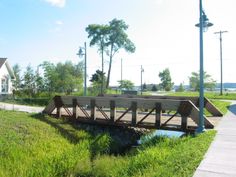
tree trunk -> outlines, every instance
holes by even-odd
[[[107,77],[106,89],[108,89],[109,85],[110,77],[112,62],[113,54],[113,44],[111,44],[110,58],[109,61],[108,76]]]

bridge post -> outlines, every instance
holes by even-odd
[[[116,117],[116,104],[114,100],[111,100],[110,103],[110,118],[112,122],[114,122]]]
[[[156,128],[160,128],[161,126],[161,116],[162,112],[161,103],[156,103],[155,106],[155,126]]]
[[[180,112],[181,118],[181,129],[185,131],[187,128],[187,119],[190,114],[192,110],[192,106],[189,101],[182,101],[180,104],[180,105],[177,111],[178,111],[179,114]]]
[[[137,102],[132,101],[131,103],[132,117],[132,123],[131,121],[132,126],[136,126],[137,122]]]
[[[61,96],[55,96],[54,98],[54,102],[56,109],[56,117],[61,118],[62,114],[62,110],[61,109],[63,105],[63,103],[61,99]]]
[[[96,119],[96,103],[95,99],[91,99],[90,101],[91,113],[91,119],[94,120]]]
[[[77,119],[78,117],[78,107],[77,100],[75,97],[72,101],[73,107],[73,118]]]
[[[61,108],[62,107],[57,107],[56,110],[57,110],[56,113],[56,117],[61,118],[62,113]]]
[[[185,131],[187,128],[187,116],[182,115],[181,118],[181,129]]]

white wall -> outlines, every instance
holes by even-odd
[[[11,94],[12,92],[12,85],[11,78],[9,74],[5,63],[0,69],[0,90],[0,94]],[[2,87],[1,86],[2,86],[1,79],[5,76],[7,76],[8,80],[9,78],[8,83],[8,92],[1,92],[2,91]]]

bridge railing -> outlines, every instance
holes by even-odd
[[[174,117],[178,115],[181,117],[181,123],[180,128],[185,131],[188,127],[188,118],[192,119],[198,126],[199,120],[199,111],[197,107],[189,100],[162,99],[145,98],[137,97],[133,98],[108,96],[102,97],[62,96],[55,96],[44,110],[43,112],[47,114],[51,114],[55,113],[56,117],[60,117],[64,114],[74,119],[90,123],[97,123],[115,125],[124,125],[142,127],[162,128],[166,126],[169,121]],[[163,110],[169,110],[175,112],[166,122],[162,123],[161,118],[162,120]],[[140,109],[148,109],[148,112],[141,119],[137,116]],[[214,128],[213,124],[205,117],[205,126],[208,128]],[[152,114],[154,117],[154,121],[155,122],[151,123],[145,120]],[[125,108],[120,116],[117,113],[117,108]],[[127,118],[129,113],[132,117],[128,120]],[[99,118],[98,113],[101,113]]]

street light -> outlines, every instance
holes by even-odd
[[[84,44],[84,47],[80,47],[78,52],[77,54],[81,59],[84,55],[84,96],[88,95],[87,94],[87,56],[86,41]]]
[[[223,95],[223,73],[222,58],[222,35],[223,33],[227,33],[229,31],[221,31],[213,33],[216,34],[220,34],[220,39],[219,37],[220,41],[220,64],[221,76],[220,91],[220,95]]]
[[[200,46],[200,83],[199,100],[199,123],[198,127],[196,131],[197,133],[201,133],[205,130],[204,119],[204,76],[203,59],[203,31],[207,31],[208,27],[214,26],[213,25],[213,24],[209,22],[209,20],[206,15],[204,11],[203,10],[202,4],[202,0],[199,0],[199,12],[200,14],[199,23],[194,26],[199,27]]]

